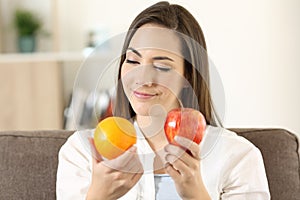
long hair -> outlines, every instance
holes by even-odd
[[[183,106],[193,108],[199,110],[204,116],[208,124],[213,125],[222,125],[215,110],[212,101],[209,88],[209,71],[207,51],[204,35],[200,26],[195,18],[191,14],[191,13],[181,6],[174,4],[170,4],[167,2],[159,2],[147,8],[143,11],[135,18],[130,26],[125,39],[122,51],[119,68],[117,91],[115,102],[114,115],[121,116],[128,119],[132,118],[136,115],[127,98],[124,92],[122,84],[120,83],[121,77],[121,67],[126,58],[126,52],[130,42],[137,29],[146,24],[156,24],[172,30],[185,36],[186,37],[179,37],[181,41],[181,48],[184,60],[184,75],[186,80],[188,80],[190,87],[182,89],[180,96],[181,101]]]

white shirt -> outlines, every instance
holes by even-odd
[[[200,145],[201,159],[200,164],[203,181],[210,196],[214,200],[222,199],[227,200],[265,200],[270,199],[269,189],[262,156],[258,148],[257,148],[246,139],[232,132],[222,128],[208,126],[205,132],[204,137]],[[67,142],[61,148],[59,154],[59,162],[57,174],[57,183],[56,191],[58,200],[81,200],[86,199],[86,195],[91,182],[92,168],[92,163],[90,147],[87,138],[92,136],[94,130],[85,130],[76,132],[68,138]],[[124,200],[131,200],[136,199],[151,200],[155,200],[155,186],[153,170],[153,162],[154,154],[152,150],[135,122],[138,139],[136,144],[140,159],[144,168],[144,174],[135,186],[126,194],[119,199]]]

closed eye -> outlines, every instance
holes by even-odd
[[[159,71],[166,72],[170,71],[172,68],[167,66],[155,65],[154,64],[154,68]]]
[[[140,64],[138,61],[126,59],[126,63],[133,64]]]

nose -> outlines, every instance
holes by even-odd
[[[136,84],[140,86],[146,86],[150,87],[154,84],[155,78],[155,73],[152,69],[151,65],[150,64],[147,64],[140,66],[135,73],[136,80]]]

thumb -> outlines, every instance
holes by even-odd
[[[98,152],[95,146],[94,139],[92,138],[88,138],[89,140],[91,151],[92,155],[93,165],[96,164],[97,164],[103,161],[103,158],[102,157]]]

